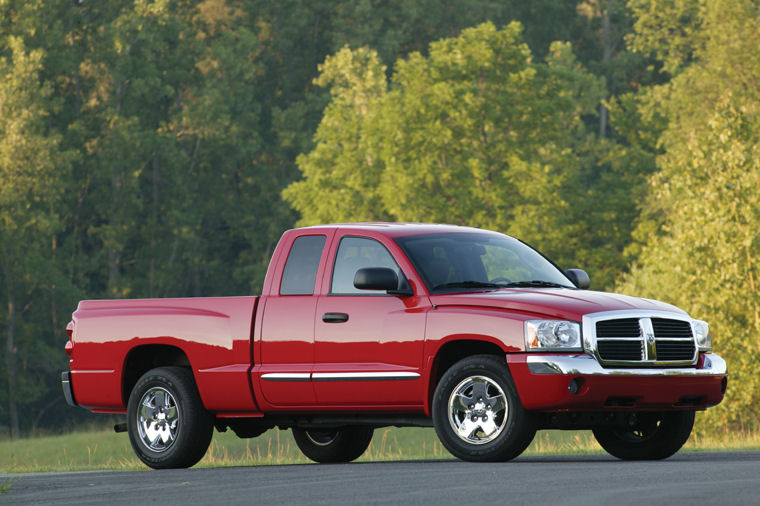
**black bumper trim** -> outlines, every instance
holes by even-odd
[[[71,406],[77,406],[74,396],[73,390],[71,382],[70,371],[65,371],[61,373],[61,380],[63,392],[66,402]]]

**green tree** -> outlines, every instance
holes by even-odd
[[[663,151],[657,160],[659,170],[651,179],[648,198],[644,200],[642,219],[636,232],[640,257],[620,287],[624,292],[670,301],[711,324],[714,349],[728,360],[731,382],[726,401],[698,419],[698,430],[708,431],[721,424],[729,428],[757,428],[760,350],[757,288],[760,246],[756,232],[760,224],[758,145],[760,140],[760,92],[756,84],[760,76],[760,66],[756,54],[760,38],[760,16],[754,1],[693,1],[671,2],[637,0],[630,3],[639,17],[632,42],[638,50],[649,51],[662,58],[673,79],[648,91],[642,106],[643,116],[658,118],[665,125],[660,140]],[[663,25],[673,34],[672,41],[662,35]]]
[[[51,244],[60,225],[59,218],[60,182],[66,168],[59,156],[58,137],[47,132],[46,121],[50,103],[51,87],[40,79],[42,52],[38,50],[29,51],[20,38],[10,36],[4,44],[11,56],[0,58],[0,275],[3,279],[4,299],[7,305],[3,314],[6,330],[4,354],[8,415],[11,437],[16,438],[20,435],[20,411],[27,409],[44,394],[44,382],[39,379],[40,363],[51,354],[45,347],[47,339],[39,339],[29,318],[36,313],[38,298],[54,287],[57,275]]]
[[[650,198],[662,200],[663,223],[659,235],[650,235],[637,263],[620,287],[623,291],[640,296],[665,300],[686,310],[695,317],[710,321],[714,349],[728,360],[731,379],[726,401],[718,408],[709,411],[700,418],[699,429],[707,431],[723,425],[729,428],[756,429],[760,418],[760,382],[757,363],[760,358],[760,300],[757,295],[760,271],[760,240],[757,234],[760,222],[760,120],[758,108],[740,111],[731,103],[732,97],[728,93],[708,123],[707,131],[692,138],[682,149],[688,153],[688,158],[681,159],[678,169],[659,174],[654,178]]]
[[[608,187],[635,181],[637,175],[628,176],[621,161],[626,154],[611,141],[600,142],[582,119],[593,116],[604,92],[602,82],[581,68],[567,44],[554,43],[544,63],[534,63],[529,48],[522,41],[520,24],[514,23],[499,31],[489,23],[465,30],[458,37],[431,43],[428,57],[415,53],[397,63],[391,85],[386,82],[382,65],[373,50],[345,48],[325,61],[318,84],[330,86],[332,99],[315,136],[315,149],[297,160],[305,178],[287,188],[283,195],[302,215],[301,224],[335,221],[384,219],[441,222],[480,226],[512,233],[536,245],[567,266],[582,262],[594,271],[599,287],[610,284],[621,265],[619,253],[628,242],[634,205],[625,192],[609,192]]]

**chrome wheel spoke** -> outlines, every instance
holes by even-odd
[[[506,408],[506,403],[505,398],[501,395],[496,396],[487,398],[488,405],[491,405],[490,409],[495,415]]]
[[[496,432],[499,428],[494,421],[490,416],[487,421],[478,424],[480,429],[483,433],[485,437],[489,437]]]
[[[140,408],[139,412],[139,416],[144,420],[149,421],[153,419],[155,408],[149,404],[149,400],[144,400]]]
[[[469,418],[465,418],[462,422],[457,429],[458,435],[463,439],[468,440],[475,436],[476,431],[479,429],[479,424],[472,422]]]
[[[177,415],[177,410],[176,406],[171,406],[166,408],[165,412],[166,418],[169,421],[176,421]]]
[[[165,444],[171,440],[173,440],[173,436],[171,430],[168,425],[164,425],[159,429],[159,434],[161,441]]]
[[[461,394],[455,396],[452,407],[453,409],[457,409],[463,412],[470,412],[470,406],[473,405],[472,398]]]
[[[488,397],[487,390],[488,383],[486,378],[479,377],[473,380],[472,391],[472,398],[480,402],[484,400]]]
[[[156,408],[160,408],[165,407],[168,400],[164,390],[157,390],[154,394],[153,404]]]
[[[154,422],[147,423],[145,430],[145,439],[149,447],[154,447],[159,440],[160,436],[160,429],[158,428],[158,424]]]

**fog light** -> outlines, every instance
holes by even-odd
[[[578,394],[581,390],[583,386],[583,379],[581,378],[574,378],[569,382],[568,387],[568,391],[572,394]]]

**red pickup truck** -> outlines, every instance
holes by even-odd
[[[320,226],[286,231],[273,254],[261,296],[181,299],[81,301],[67,328],[70,370],[61,374],[67,403],[101,413],[126,413],[126,422],[115,429],[127,431],[137,456],[152,468],[188,467],[205,454],[214,428],[234,431],[239,437],[254,437],[273,427],[290,428],[302,453],[318,462],[348,462],[358,457],[367,449],[375,428],[386,426],[433,426],[444,446],[458,458],[474,461],[503,461],[521,455],[539,429],[591,429],[602,447],[620,459],[663,459],[677,452],[691,435],[695,412],[722,402],[727,383],[726,362],[711,351],[709,326],[668,303],[588,290],[589,278],[582,269],[563,270],[523,242],[502,234],[473,228],[424,224],[373,223]]]

